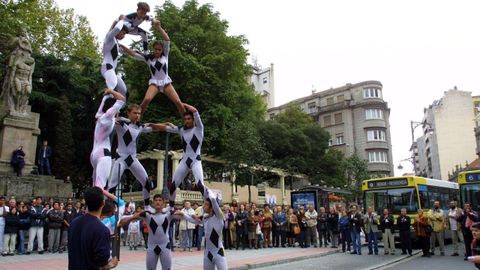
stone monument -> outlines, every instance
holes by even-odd
[[[12,153],[18,146],[22,145],[26,154],[25,159],[25,163],[24,174],[29,174],[34,166],[36,153],[37,137],[40,133],[39,127],[39,114],[31,112],[31,108],[28,104],[29,96],[32,90],[32,77],[35,65],[35,61],[31,55],[32,51],[31,45],[27,38],[25,30],[22,30],[11,42],[13,48],[8,58],[7,67],[7,72],[3,82],[0,97],[0,172],[12,172],[10,161]]]
[[[0,95],[0,194],[9,196],[13,195],[22,200],[27,200],[36,196],[49,197],[60,199],[65,199],[72,196],[72,184],[57,180],[54,176],[45,176],[31,175],[30,173],[34,167],[37,147],[37,138],[40,133],[39,124],[40,114],[31,112],[31,108],[28,104],[29,96],[32,90],[32,77],[35,65],[35,61],[31,55],[32,51],[31,45],[27,38],[25,30],[22,30],[16,37],[12,39],[11,46],[12,50],[8,58],[6,75],[4,79]],[[12,152],[22,144],[25,155],[25,164],[22,177],[18,177],[13,174],[13,170],[10,164]]]

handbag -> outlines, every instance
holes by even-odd
[[[296,235],[300,234],[301,230],[298,224],[294,225],[293,229],[293,233]]]
[[[256,234],[258,235],[262,233],[260,225],[261,224],[257,224],[256,229]]]
[[[426,225],[424,229],[426,234],[428,235],[432,235],[431,234],[433,231],[433,229],[431,225]]]

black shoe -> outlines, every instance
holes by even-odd
[[[38,254],[42,255],[43,253],[44,255],[44,251],[39,251]]]
[[[450,256],[459,256],[459,254],[458,253],[454,253]]]
[[[367,255],[372,255],[374,253],[372,252],[368,252]]]
[[[349,254],[353,255],[357,254],[357,252],[353,251],[355,252],[352,252]]]
[[[433,252],[431,252],[430,255],[434,256],[436,254]]]
[[[59,253],[62,254],[63,252],[63,250],[60,250]]]
[[[32,253],[29,251],[28,251],[24,254],[29,255]]]

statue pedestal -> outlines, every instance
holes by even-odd
[[[29,174],[35,165],[35,161],[37,144],[37,136],[40,134],[39,123],[40,114],[31,112],[31,107],[27,105],[27,110],[25,114],[21,114],[8,112],[3,112],[3,116],[0,120],[0,172],[13,172],[13,169],[10,164],[12,152],[22,145],[25,153],[25,167],[23,171],[24,174]]]

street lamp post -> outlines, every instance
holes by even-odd
[[[412,148],[413,153],[412,158],[414,169],[414,174],[417,175],[416,156],[415,150],[413,147],[415,143],[415,137],[414,132],[417,127],[422,126],[429,126],[429,131],[433,133],[433,129],[431,124],[426,122],[424,122],[410,121],[411,129]],[[400,163],[399,168],[401,167],[403,168]]]
[[[165,154],[164,161],[164,175],[163,184],[162,195],[164,198],[168,198],[169,194],[167,180],[168,182],[168,161],[169,153],[168,155],[169,149],[169,133],[166,133],[165,145],[165,149],[164,156]]]
[[[413,149],[413,146],[415,142],[415,138],[414,133],[415,129],[423,124],[422,122],[410,121],[411,126],[411,130],[412,148],[413,153],[412,157],[414,169],[414,174],[417,175],[416,157],[415,149]],[[401,166],[401,165],[402,164],[398,165]]]

